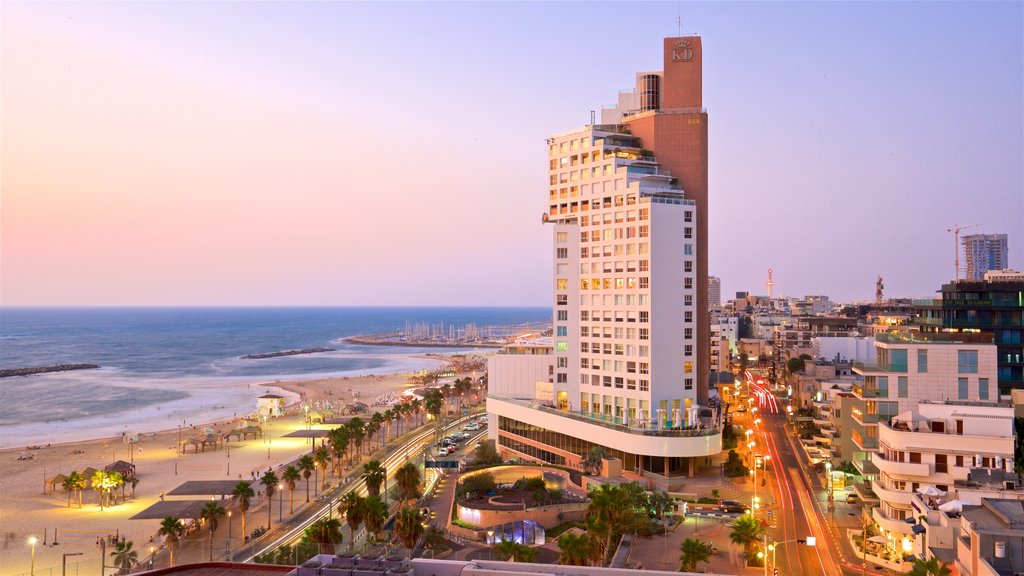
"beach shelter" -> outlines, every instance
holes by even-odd
[[[80,473],[85,479],[87,483],[91,483],[92,478],[99,470],[92,467],[87,467]]]
[[[126,477],[134,475],[135,469],[135,465],[123,460],[119,460],[103,468],[105,472],[117,472]]]
[[[68,476],[61,474],[57,474],[45,480],[44,494],[47,486],[50,493],[55,492],[57,485],[62,485]]]

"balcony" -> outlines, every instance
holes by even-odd
[[[887,374],[889,371],[887,367],[871,362],[854,361],[853,364],[853,368],[855,372],[862,375],[869,374]]]
[[[860,471],[862,476],[869,477],[875,477],[879,474],[879,470],[870,459],[853,459],[852,461],[855,468]]]
[[[854,489],[858,496],[864,503],[875,504],[879,503],[879,497],[875,494],[870,485],[862,482],[858,482],[853,485]]]
[[[826,418],[822,418],[812,417],[812,423],[820,428],[824,428],[831,425],[831,420]]]
[[[908,491],[885,488],[881,482],[875,482],[872,487],[873,491],[877,494],[880,499],[892,505],[896,505],[900,506],[909,507],[913,493]]]
[[[852,434],[852,439],[855,445],[863,451],[868,452],[873,452],[877,450],[878,446],[878,439],[874,437],[866,436],[854,430]]]
[[[872,517],[875,522],[886,531],[907,535],[912,534],[913,523],[909,523],[904,520],[895,518],[890,518],[882,511],[880,507],[876,507],[872,509]]]
[[[854,409],[852,413],[853,420],[862,425],[876,425],[879,421],[879,415],[876,413],[865,413],[859,409]]]
[[[898,450],[913,447],[915,451],[933,452],[943,454],[1002,454],[1008,456],[1014,451],[1012,432],[1007,425],[1007,436],[962,434],[957,435],[954,428],[949,427],[943,432],[933,432],[923,423],[918,423],[920,431],[912,431],[899,421],[895,427],[883,419],[878,427],[878,438],[888,446]],[[953,468],[953,459],[950,455],[950,468]]]
[[[855,385],[852,387],[852,391],[856,397],[863,399],[866,398],[876,398],[880,397],[880,391],[876,388],[865,388],[860,385]]]
[[[927,477],[932,474],[933,464],[927,463],[918,463],[902,462],[886,459],[884,454],[880,452],[873,452],[871,455],[871,461],[879,470],[890,475],[899,476]]]

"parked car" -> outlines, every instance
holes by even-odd
[[[741,404],[736,408],[737,412],[745,412],[747,411],[747,407],[746,404]]]
[[[449,448],[447,447],[441,447],[438,452],[439,456],[447,456],[449,453]]]
[[[857,495],[854,493],[848,493],[846,497],[846,502],[849,504],[856,504],[858,499],[857,500]]]
[[[720,506],[722,511],[728,513],[736,513],[745,514],[749,509],[749,507],[737,501],[731,500],[721,500]]]

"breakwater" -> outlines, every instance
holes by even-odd
[[[239,357],[241,359],[264,359],[290,356],[311,354],[337,351],[333,348],[307,348],[305,349],[289,350],[276,352],[251,354]]]
[[[343,342],[353,344],[380,346],[434,347],[463,348],[501,348],[508,342],[484,341],[441,341],[406,339],[396,337],[394,333],[348,337],[343,339]]]
[[[78,370],[95,369],[100,367],[99,365],[82,363],[80,364],[65,364],[43,367],[29,367],[13,369],[6,369],[0,370],[0,378],[20,376],[26,376],[38,374]]]

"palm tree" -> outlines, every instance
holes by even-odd
[[[517,559],[522,562],[530,562],[536,555],[536,550],[528,546],[517,543],[503,538],[501,542],[495,545],[494,549],[503,560],[508,560],[514,563]]]
[[[733,524],[733,528],[729,536],[731,542],[744,548],[744,552],[749,559],[752,555],[754,546],[761,538],[764,532],[764,527],[759,520],[750,515],[744,515],[737,519]]]
[[[600,473],[603,460],[606,455],[604,449],[596,446],[591,449],[586,457],[581,460],[580,465],[587,474],[595,475]]]
[[[427,413],[431,415],[435,418],[436,422],[435,439],[436,439],[440,436],[441,424],[441,420],[440,416],[442,408],[443,400],[442,393],[438,390],[433,390],[426,393],[424,397],[424,403]]]
[[[105,493],[106,493],[109,480],[106,472],[102,471],[96,471],[91,480],[91,487],[97,492],[100,509],[102,511],[104,507],[105,499]]]
[[[353,491],[349,491],[342,498],[338,508],[339,514],[343,514],[350,529],[350,551],[354,544],[355,538],[354,534],[356,529],[363,523],[364,517],[365,499]]]
[[[388,512],[387,505],[377,496],[371,496],[365,499],[364,510],[364,520],[368,533],[375,535],[380,532],[387,518]]]
[[[309,503],[309,479],[315,466],[313,459],[308,454],[303,456],[298,462],[298,466],[301,471],[302,475],[306,482],[306,502]]]
[[[274,472],[269,470],[261,476],[260,481],[264,488],[268,501],[268,531],[271,527],[272,509],[272,498],[275,493],[280,480]]]
[[[203,508],[200,513],[200,518],[204,520],[208,525],[210,537],[210,561],[213,562],[214,535],[220,520],[226,513],[224,508],[219,505],[216,501],[210,500]],[[243,535],[244,533],[244,523],[243,525]]]
[[[372,431],[371,436],[376,434],[382,430],[384,421],[384,417],[382,413],[376,412],[371,416],[369,424]],[[378,444],[380,444],[380,440],[378,436]]]
[[[316,450],[314,454],[314,463],[320,471],[320,490],[322,491],[326,485],[326,469],[330,456],[329,451],[324,447],[322,446]]]
[[[75,491],[75,479],[72,477],[78,472],[73,472],[63,480],[62,485],[63,488],[67,494],[68,498],[67,503],[67,507],[70,508],[71,497],[73,492]]]
[[[924,560],[919,558],[915,560],[911,570],[908,574],[910,576],[948,576],[952,573],[948,564],[941,562],[938,558],[934,557]]]
[[[391,439],[391,426],[396,416],[395,406],[383,412],[383,422],[385,427],[384,444],[387,445]]]
[[[244,539],[247,535],[245,525],[246,513],[250,506],[250,499],[254,497],[254,492],[248,482],[240,481],[235,486],[232,492],[232,499],[238,501],[238,506],[241,513],[241,532]]]
[[[365,433],[365,423],[358,417],[353,417],[346,425],[349,430],[349,436],[354,441],[356,448],[356,458],[361,457],[361,448]]]
[[[340,472],[340,466],[347,453],[349,445],[349,432],[347,428],[343,426],[339,426],[330,432],[330,437],[331,451],[334,464],[334,472],[337,476]]]
[[[411,500],[417,498],[421,495],[420,487],[421,477],[418,467],[409,461],[395,471],[395,481],[402,499],[405,500]]]
[[[369,496],[379,496],[381,487],[386,478],[386,468],[377,460],[371,460],[364,464],[364,471],[363,478],[364,478]]]
[[[72,471],[69,477],[73,480],[73,484],[76,494],[79,508],[82,508],[82,491],[87,485],[87,479],[80,473],[76,471]]]
[[[407,406],[406,414],[416,414],[416,425],[419,426],[421,422],[420,418],[421,412],[422,414],[423,402],[418,398],[414,398]]]
[[[289,492],[289,514],[293,515],[293,497],[296,484],[301,475],[298,469],[293,466],[288,466],[283,473],[282,477],[288,488]]]
[[[343,541],[340,521],[336,518],[323,518],[310,525],[306,530],[303,537],[303,541],[316,544],[320,553],[335,553],[337,545]]]
[[[687,538],[681,543],[679,560],[680,564],[679,570],[685,572],[695,572],[699,563],[709,561],[712,551],[712,546],[697,539]]]
[[[583,534],[579,534],[565,533],[557,539],[557,543],[560,549],[559,564],[566,565],[586,565],[588,556],[590,556],[588,538]]]
[[[395,521],[394,529],[396,534],[407,549],[412,550],[424,532],[424,518],[422,512],[418,509],[407,507],[403,507],[399,512]]]
[[[658,519],[662,519],[665,513],[669,512],[673,509],[674,499],[665,492],[656,491],[648,494],[648,503]]]
[[[182,531],[182,527],[179,520],[171,516],[164,518],[158,530],[158,535],[162,535],[166,537],[166,542],[168,545],[170,557],[170,565],[174,566],[174,554],[176,546]]]
[[[132,549],[134,543],[130,541],[118,541],[115,545],[114,549],[110,554],[114,559],[114,565],[120,569],[125,575],[137,562],[137,551]]]
[[[106,489],[108,496],[112,496],[113,504],[117,504],[116,495],[116,489],[125,485],[125,481],[124,477],[121,473],[114,471],[107,473]]]

